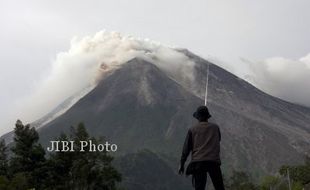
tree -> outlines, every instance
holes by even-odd
[[[75,152],[56,152],[49,155],[48,159],[45,158],[45,151],[42,146],[38,142],[39,136],[35,129],[29,125],[24,125],[18,119],[14,132],[15,133],[13,147],[11,148],[12,154],[9,165],[7,159],[5,142],[0,140],[0,190],[21,190],[28,189],[61,190],[65,189],[72,190],[90,190],[94,189],[111,190],[115,190],[117,183],[121,181],[121,176],[114,168],[111,163],[113,159],[106,151],[100,152],[80,152],[80,141],[91,141],[96,145],[101,142],[100,140],[89,136],[85,127],[81,122],[76,128],[72,128],[70,136],[63,134],[57,139],[61,141],[75,141]],[[64,147],[58,147],[61,149]]]
[[[299,182],[303,185],[310,183],[310,164],[305,163],[307,164],[303,165],[291,166],[282,166],[279,171],[280,174],[285,177],[287,176],[287,171],[289,171],[290,177],[292,181]]]
[[[2,139],[0,142],[0,176],[7,176],[8,167],[7,152],[6,153],[7,149],[5,143],[4,139],[3,141]]]
[[[52,189],[80,189],[84,190],[91,189],[101,189],[112,190],[116,189],[116,185],[121,179],[121,175],[112,167],[111,163],[113,159],[112,157],[108,155],[106,151],[102,152],[91,152],[87,151],[83,152],[80,152],[80,141],[87,141],[91,140],[94,145],[100,143],[100,140],[89,136],[89,135],[83,123],[80,123],[76,128],[72,127],[70,137],[66,135],[62,134],[58,140],[73,141],[75,142],[74,147],[75,152],[57,152],[51,155],[48,161],[50,165],[50,171],[48,175],[52,177],[51,182],[57,181],[57,187],[54,185]],[[89,148],[88,146],[85,150]],[[61,173],[61,176],[58,174]]]
[[[71,189],[73,183],[72,178],[72,174],[71,170],[73,161],[76,157],[73,152],[57,152],[55,153],[50,155],[49,159],[47,160],[48,174],[47,172],[48,179],[46,183],[46,189],[60,190],[65,189]],[[69,139],[67,135],[63,134],[61,134],[59,138],[56,140],[61,141],[69,141]],[[59,149],[63,149],[62,145],[61,143]]]
[[[7,177],[2,175],[0,177],[0,189],[3,190],[9,190],[9,187],[10,183]]]
[[[10,183],[9,187],[15,190],[19,190],[32,189],[32,185],[34,185],[35,184],[31,184],[30,180],[29,180],[31,177],[29,172],[19,172],[15,174],[11,180]]]
[[[11,150],[13,154],[10,163],[10,171],[13,176],[13,182],[17,177],[16,183],[22,182],[21,186],[25,189],[26,188],[40,188],[41,184],[43,184],[45,173],[43,169],[45,164],[45,152],[42,146],[38,142],[39,136],[34,127],[30,127],[30,125],[24,125],[19,119],[16,123],[14,131],[15,136],[14,137],[14,144]]]

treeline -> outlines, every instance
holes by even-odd
[[[55,152],[47,155],[43,147],[39,142],[39,136],[36,130],[29,125],[23,125],[19,119],[16,123],[14,131],[15,136],[11,148],[8,148],[3,139],[0,143],[0,190],[25,190],[29,189],[42,190],[93,190],[97,189],[108,190],[112,190],[117,189],[117,183],[121,181],[121,175],[111,164],[113,158],[105,152],[82,152],[78,151],[72,152]],[[57,139],[61,141],[74,141],[76,142],[92,140],[95,144],[100,142],[100,140],[89,136],[89,135],[82,123],[76,127],[72,127],[70,136],[63,134]]]
[[[42,146],[39,142],[39,136],[36,130],[28,125],[23,125],[21,121],[17,121],[14,130],[14,142],[8,145],[2,140],[0,143],[0,190],[84,190],[116,190],[121,179],[120,173],[113,167],[111,163],[113,159],[106,151],[102,152],[81,152],[77,150],[80,148],[79,143],[75,144],[75,152],[56,152],[47,154]],[[291,166],[282,166],[279,170],[277,175],[263,177],[259,183],[254,183],[249,174],[241,171],[233,171],[231,176],[225,180],[225,185],[227,190],[289,190],[289,180],[290,182],[291,190],[310,190],[310,160],[308,157],[303,165]],[[57,140],[62,141],[72,141],[77,142],[90,140],[95,144],[99,144],[101,140],[90,136],[81,122],[78,126],[72,127],[69,135],[61,134]],[[148,177],[146,184],[159,183],[153,177],[158,175],[165,176],[165,171],[161,171],[150,176],[139,170],[155,170],[150,168],[138,168],[131,171],[128,170],[127,175],[132,174],[139,176],[136,180],[141,180],[144,176]],[[124,161],[122,167],[126,169],[126,164],[132,168],[132,161],[126,162],[130,157]],[[154,160],[150,158],[144,158],[150,161],[149,165],[160,169],[161,167],[154,166]],[[147,162],[142,159],[141,163]],[[60,150],[62,144],[60,143]]]
[[[272,175],[263,177],[259,184],[254,183],[249,174],[245,172],[239,171],[233,171],[231,176],[226,182],[226,189],[231,190],[310,190],[310,158],[306,157],[305,163],[301,165],[291,166],[286,166],[288,165],[283,166],[279,169],[278,174],[273,176]]]

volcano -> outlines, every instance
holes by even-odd
[[[133,58],[103,80],[90,92],[82,98],[63,114],[39,129],[43,143],[53,139],[62,132],[68,132],[71,126],[83,121],[92,135],[103,136],[119,145],[121,153],[129,153],[146,148],[163,154],[179,156],[184,136],[188,128],[196,121],[192,118],[192,114],[196,107],[203,104],[208,65],[209,63],[209,86],[208,90],[209,96],[208,103],[214,121],[220,125],[223,137],[222,150],[224,162],[231,167],[241,167],[249,170],[274,171],[281,165],[285,163],[294,163],[300,161],[305,154],[309,154],[310,132],[310,112],[308,108],[293,104],[268,95],[241,79],[219,67],[185,50],[180,50],[187,56],[196,63],[193,72],[194,78],[192,83],[185,82],[165,71],[148,61],[141,58]]]
[[[310,108],[294,104],[266,94],[245,81],[223,69],[186,50],[178,50],[196,64],[191,72],[192,77],[190,81],[161,68],[147,59],[136,57],[125,63],[99,82],[96,87],[78,101],[64,113],[38,129],[42,144],[47,145],[50,140],[55,140],[63,132],[67,134],[70,130],[70,126],[83,122],[91,135],[104,137],[108,140],[118,145],[118,151],[116,156],[120,158],[147,149],[154,152],[145,157],[151,157],[153,153],[157,155],[155,163],[160,163],[159,158],[174,171],[176,172],[183,143],[187,130],[196,122],[192,116],[196,107],[204,103],[205,86],[207,77],[209,77],[208,97],[208,105],[213,121],[219,124],[222,135],[221,152],[223,167],[226,174],[235,169],[247,170],[255,177],[276,172],[283,164],[294,164],[302,162],[305,155],[310,155]],[[171,175],[177,174],[170,171]]]

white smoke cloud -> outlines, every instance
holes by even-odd
[[[177,78],[186,82],[192,79],[191,70],[194,64],[189,58],[182,53],[174,49],[153,41],[146,39],[140,39],[129,36],[122,36],[121,33],[101,31],[92,36],[88,36],[81,39],[74,37],[71,42],[71,46],[69,50],[58,54],[55,60],[52,64],[50,73],[37,87],[33,94],[21,100],[17,103],[17,108],[18,112],[16,116],[26,122],[31,122],[43,116],[67,98],[83,90],[90,90],[107,74],[134,57],[139,57],[147,60],[153,63],[163,70]]]
[[[94,87],[99,81],[132,58],[139,57],[148,60],[178,80],[187,84],[192,81],[193,77],[192,70],[195,63],[190,60],[187,56],[175,49],[147,39],[140,39],[129,36],[124,36],[116,32],[109,32],[101,31],[92,36],[88,36],[81,39],[76,37],[72,39],[70,49],[66,52],[59,53],[51,65],[51,69],[49,73],[43,81],[39,81],[37,86],[32,94],[18,101],[10,117],[12,118],[11,124],[18,118],[27,123],[32,122],[49,112],[56,106],[70,96],[78,94],[72,103],[76,102],[78,98],[86,93]],[[272,95],[294,102],[310,106],[310,54],[298,60],[291,60],[279,57],[271,58],[264,61],[247,64],[252,72],[251,78],[247,77],[247,79],[259,88]],[[232,71],[234,67],[227,70]]]
[[[270,58],[260,62],[255,62],[249,63],[250,68],[253,74],[248,79],[255,85],[266,92],[275,96],[286,100],[292,102],[308,106],[310,106],[310,54],[306,55],[308,56],[303,57],[298,60],[294,60],[288,59],[282,57],[278,57]]]

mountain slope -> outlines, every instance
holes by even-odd
[[[195,62],[192,81],[180,80],[181,77],[160,69],[155,65],[141,58],[135,58],[126,63],[103,80],[91,91],[82,98],[63,114],[39,129],[42,144],[47,145],[49,140],[53,140],[62,132],[68,132],[71,126],[83,121],[92,135],[99,136],[105,136],[107,140],[118,145],[118,154],[125,155],[143,149],[150,149],[161,157],[172,169],[176,171],[184,139],[188,128],[196,122],[191,116],[197,106],[203,104],[208,63],[210,71],[209,76],[208,103],[212,116],[212,120],[219,124],[222,132],[222,155],[225,174],[234,168],[249,171],[258,178],[261,174],[276,172],[282,164],[294,164],[302,161],[305,154],[310,155],[310,109],[281,100],[264,93],[248,83],[219,67],[185,50],[179,50]]]
[[[243,80],[210,63],[209,88],[209,97],[210,105],[216,105],[219,109],[215,107],[212,110],[215,119],[222,127],[224,137],[223,146],[223,152],[225,157],[230,158],[232,154],[237,157],[249,159],[251,164],[245,168],[249,170],[255,168],[267,171],[276,171],[280,163],[292,163],[302,159],[305,154],[310,155],[310,109],[284,101],[266,94]],[[184,52],[196,62],[195,77],[196,90],[192,89],[197,96],[203,97],[206,78],[207,66],[208,62],[188,52]],[[246,167],[238,160],[237,160],[239,167]]]
[[[52,139],[62,131],[68,131],[70,126],[82,121],[90,128],[90,133],[96,135],[102,135],[118,144],[122,152],[130,152],[144,148],[167,153],[171,151],[175,152],[176,148],[180,148],[179,141],[183,136],[188,126],[190,126],[192,110],[200,103],[200,99],[193,95],[166,75],[154,65],[141,59],[133,59],[126,64],[112,75],[99,83],[97,87],[88,94],[82,98],[65,113],[39,130],[44,143]],[[172,147],[167,148],[168,145]]]
[[[141,151],[117,158],[114,163],[115,163],[117,169],[122,173],[124,177],[122,181],[122,186],[126,187],[127,190],[151,190],[149,189],[166,190],[171,189],[186,190],[191,188],[190,180],[185,180],[174,171],[160,158],[155,154],[150,151],[146,150],[141,150]]]

